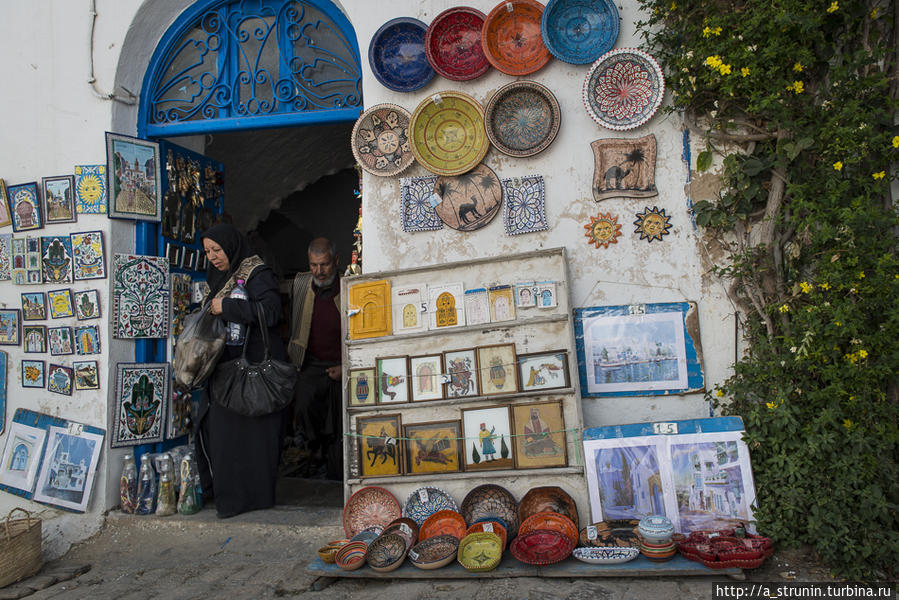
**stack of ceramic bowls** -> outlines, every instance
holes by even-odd
[[[672,537],[674,533],[674,527],[670,520],[662,515],[651,515],[641,519],[638,525],[638,531],[642,539],[640,549],[642,554],[651,560],[660,562],[668,560],[673,557],[676,552],[676,544]]]
[[[365,557],[368,546],[364,541],[351,541],[341,547],[335,556],[335,562],[341,569],[349,571],[358,569],[365,564]]]

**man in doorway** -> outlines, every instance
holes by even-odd
[[[293,404],[293,419],[294,435],[302,434],[308,445],[314,463],[326,464],[329,478],[342,479],[341,443],[342,425],[340,401],[341,391],[341,345],[338,258],[335,244],[326,238],[320,237],[311,241],[308,248],[309,272],[296,274],[291,290],[290,338],[287,350],[291,360],[299,369]]]

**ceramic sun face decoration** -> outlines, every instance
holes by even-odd
[[[668,235],[671,227],[670,220],[671,217],[666,214],[665,210],[655,206],[651,209],[645,206],[643,213],[636,213],[637,219],[633,222],[636,227],[635,232],[639,234],[641,240],[645,239],[650,243],[654,240],[662,241],[663,236]]]
[[[617,244],[617,238],[621,236],[621,223],[619,225],[617,216],[612,216],[611,213],[600,213],[595,217],[591,217],[590,223],[583,227],[588,231],[584,236],[588,238],[588,243],[594,244],[597,249],[601,247],[608,248],[610,244]]]

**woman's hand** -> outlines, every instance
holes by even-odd
[[[218,315],[222,314],[222,298],[214,298],[211,300],[210,311],[212,315]]]

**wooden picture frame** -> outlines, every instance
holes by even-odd
[[[369,406],[377,404],[377,394],[378,388],[375,368],[370,367],[368,368],[358,368],[349,370],[348,379],[348,389],[347,394],[348,402],[348,406]]]
[[[464,462],[466,471],[513,469],[515,464],[514,457],[514,446],[511,441],[511,413],[508,405],[496,405],[487,407],[469,408],[462,408],[463,437],[465,441]]]
[[[22,321],[42,321],[47,319],[47,300],[45,292],[21,292],[22,310]]]
[[[480,395],[479,369],[476,348],[468,348],[443,352],[444,370],[447,376],[444,394],[444,398],[456,398],[475,397]]]
[[[21,379],[23,388],[45,388],[45,362],[42,360],[35,360],[23,359],[21,362]]]
[[[410,398],[412,402],[444,399],[443,376],[445,372],[442,354],[428,354],[409,357]]]
[[[51,290],[47,292],[50,318],[54,319],[65,318],[74,316],[74,307],[71,290],[72,289],[66,288],[65,289]]]
[[[74,291],[74,303],[75,315],[77,320],[86,320],[101,318],[101,307],[99,299],[99,292],[96,288],[91,290]]]
[[[23,325],[23,331],[22,335],[23,343],[23,353],[47,353],[47,327],[44,325]]]
[[[358,444],[359,472],[360,477],[377,477],[401,475],[403,471],[403,455],[399,439],[402,434],[401,414],[397,413],[373,416],[357,416],[355,424]]]
[[[11,224],[12,220],[6,184],[4,180],[0,177],[0,227],[4,227]]]
[[[564,349],[523,354],[518,355],[519,391],[525,392],[566,388],[570,387],[570,377],[568,365],[568,352]]]
[[[406,472],[408,474],[447,473],[463,471],[463,451],[462,428],[460,419],[409,424],[405,425],[403,431]]]
[[[557,467],[567,466],[567,439],[561,399],[544,402],[520,404],[511,406],[513,434],[513,444],[515,448],[515,469],[521,469]]]
[[[108,217],[157,222],[161,221],[162,203],[160,152],[159,143],[110,132],[106,132],[108,210]]]
[[[7,200],[13,231],[17,232],[35,230],[43,228],[40,197],[37,182],[30,182],[7,187]]]
[[[70,355],[74,353],[74,342],[72,328],[68,326],[47,328],[47,343],[49,352],[51,356]]]
[[[21,311],[18,309],[0,309],[0,345],[10,345],[19,346],[21,339]]]
[[[92,390],[100,390],[100,383],[98,371],[98,362],[95,360],[88,361],[77,361],[73,362],[74,381],[74,388],[77,391]]]
[[[46,377],[47,381],[47,390],[50,392],[70,396],[73,390],[74,376],[73,369],[64,365],[56,364],[49,364]]]
[[[518,368],[517,357],[514,343],[482,346],[477,347],[477,352],[481,395],[485,396],[514,393],[518,393]]]
[[[401,356],[376,357],[377,403],[382,404],[405,403],[410,401],[408,356],[402,355]]]
[[[64,223],[76,222],[77,218],[75,195],[75,183],[73,175],[61,175],[49,177],[43,177],[41,181],[43,214],[44,214],[45,224]]]

